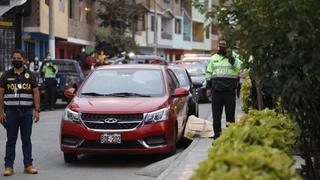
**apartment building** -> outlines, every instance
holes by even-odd
[[[61,0],[57,1],[54,1],[54,14],[55,48],[55,58],[66,58],[75,59],[83,46],[90,50],[94,49],[95,13],[94,14],[95,5],[95,1],[87,0]],[[26,53],[28,58],[31,59],[36,56],[42,59],[47,56],[49,49],[49,12],[50,0],[32,0],[31,7],[32,11],[31,16],[23,18],[22,48]]]
[[[148,10],[141,22],[137,32],[136,33],[136,42],[140,47],[141,53],[148,54],[153,54],[156,45],[158,55],[163,55],[167,60],[174,61],[180,59],[183,54],[192,52],[199,53],[207,53],[211,51],[211,28],[206,29],[205,17],[196,10],[188,0],[147,0],[149,1],[136,0],[136,3],[143,3],[147,10]],[[211,1],[205,0],[204,2],[209,7],[211,7]],[[157,23],[156,25],[157,29],[155,30],[155,10],[156,8]],[[154,37],[155,33],[156,31],[156,38]]]

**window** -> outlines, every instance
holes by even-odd
[[[180,0],[175,0],[175,4],[176,2],[178,5],[179,1]]]
[[[142,15],[140,19],[138,21],[136,26],[134,27],[136,27],[136,31],[144,31],[145,29],[145,15]]]
[[[175,19],[175,33],[177,34],[181,34],[181,20],[179,19]]]
[[[170,93],[173,94],[175,89],[179,87],[180,87],[179,81],[178,80],[175,75],[171,70],[167,70],[169,77],[169,83],[170,89]]]
[[[73,0],[69,0],[69,18],[72,19],[73,19],[73,12],[74,14],[73,9]]]
[[[154,23],[155,19],[154,16],[151,16],[151,31],[154,31],[155,27],[154,28]]]
[[[210,37],[210,27],[208,27],[210,26],[206,27],[206,39],[209,39]]]
[[[165,3],[170,3],[172,1],[170,0],[164,0]]]

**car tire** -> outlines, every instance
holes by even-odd
[[[72,163],[77,161],[78,157],[79,156],[75,153],[64,153],[64,159],[65,163]]]
[[[177,146],[177,125],[176,123],[174,130],[173,134],[174,132],[174,143],[172,147],[171,146],[171,150],[164,156],[168,157],[173,155],[176,154]]]

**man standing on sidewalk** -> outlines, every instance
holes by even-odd
[[[236,91],[238,74],[242,63],[231,56],[227,58],[227,47],[225,41],[219,41],[219,49],[217,53],[213,55],[208,65],[207,70],[207,81],[208,79],[207,88],[207,95],[212,97],[212,111],[213,119],[214,139],[218,138],[221,133],[221,117],[224,106],[225,110],[226,118],[227,122],[235,122]]]
[[[33,167],[31,136],[33,119],[37,122],[39,121],[40,111],[40,98],[38,86],[36,79],[32,73],[23,66],[25,61],[23,51],[17,50],[12,53],[12,61],[13,68],[9,69],[8,71],[4,72],[0,79],[0,123],[3,124],[7,132],[7,138],[5,160],[5,169],[3,175],[6,176],[11,176],[13,173],[13,168],[15,157],[15,147],[19,129],[20,130],[24,160],[24,172],[30,174],[37,174],[38,170]]]

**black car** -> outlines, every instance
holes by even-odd
[[[81,70],[81,68],[78,62],[74,60],[68,59],[57,59],[52,61],[53,64],[58,66],[57,81],[58,83],[56,99],[60,98],[64,101],[69,102],[70,100],[69,98],[64,96],[64,93],[65,89],[72,88],[77,88],[81,83],[84,80],[84,76]],[[44,97],[45,90],[45,86],[42,79],[39,74],[39,85],[41,93],[41,97]],[[43,62],[41,66],[39,71],[41,74],[44,63]]]
[[[194,93],[197,97],[199,102],[209,102],[211,98],[206,96],[206,69],[207,65],[206,64],[202,64],[198,63],[200,64],[179,64],[175,66],[177,66],[185,68],[188,72],[191,78],[193,86],[194,86]]]
[[[175,66],[169,66],[169,67],[175,74],[178,79],[179,83],[181,88],[187,89],[189,91],[188,100],[188,108],[189,108],[188,112],[188,116],[193,115],[195,115],[197,118],[199,115],[199,106],[196,94],[195,93],[193,84],[189,75],[186,69],[181,67]]]

